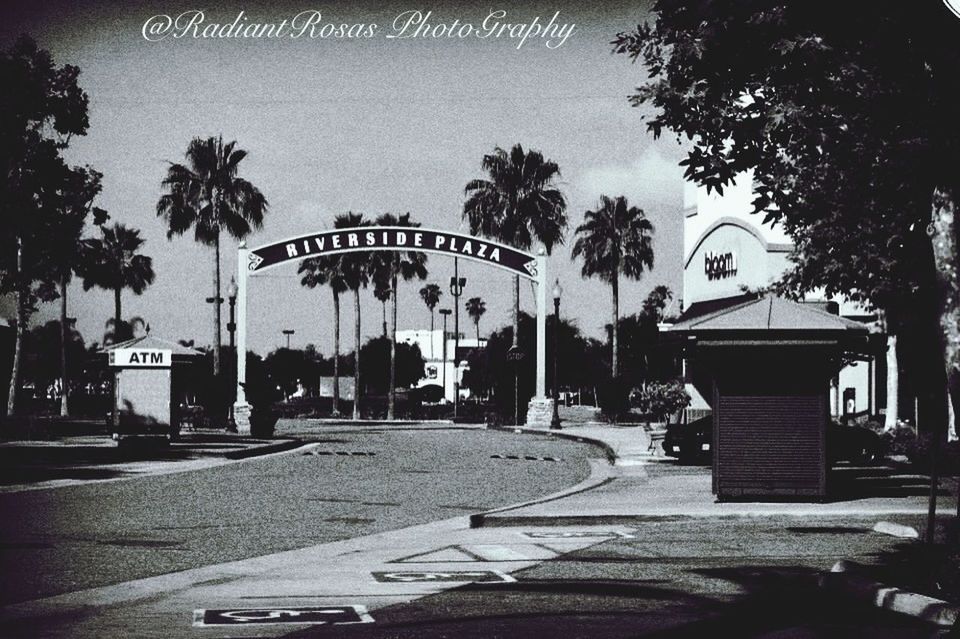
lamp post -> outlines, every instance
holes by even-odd
[[[229,345],[231,349],[235,349],[235,334],[236,330],[235,311],[238,293],[238,288],[234,278],[232,276],[227,288],[227,293],[229,305],[229,320],[227,324],[227,328],[229,335]]]
[[[454,299],[454,319],[455,345],[453,358],[454,364],[454,419],[458,414],[459,384],[458,353],[459,349],[459,298],[462,294],[466,283],[466,277],[459,277],[458,270],[458,259],[454,258],[455,271],[454,276],[450,278],[450,292]]]
[[[295,333],[295,329],[283,329],[282,332],[286,337],[286,347],[289,351],[290,347],[290,337]]]
[[[235,311],[238,293],[238,288],[234,277],[231,278],[227,288],[227,296],[229,304],[229,320],[227,324],[227,328],[229,336],[229,344],[233,359],[232,377],[234,392],[237,387],[238,360],[239,356],[236,351],[235,339],[236,325]],[[227,428],[231,432],[237,432],[234,410],[234,401],[231,401],[229,411]]]
[[[442,376],[443,396],[446,397],[446,380],[447,358],[447,317],[453,312],[449,309],[440,309],[439,312],[443,317],[442,357],[443,358],[442,367]]]
[[[559,314],[560,301],[562,293],[562,289],[557,278],[553,290],[553,296],[555,315],[555,323],[553,337],[553,399],[553,412],[550,429],[557,430],[561,430],[561,424],[558,409],[558,359],[559,361],[558,339],[560,327]]]
[[[222,367],[220,363],[218,354],[220,350],[220,341],[219,322],[220,314],[218,309],[217,314],[218,324],[214,354],[214,376],[213,381],[218,393],[222,386]],[[224,301],[224,297],[217,297],[211,296],[205,298],[206,303],[222,305]],[[217,428],[222,423],[218,420],[222,415],[218,410],[215,416]],[[230,415],[230,411],[228,411],[228,417],[226,429],[230,429],[231,420]]]

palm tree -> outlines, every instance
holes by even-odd
[[[354,390],[353,419],[358,421],[360,417],[360,347],[361,333],[360,288],[367,288],[370,278],[370,258],[368,253],[354,252],[339,256],[344,281],[347,287],[354,292],[355,308]],[[369,226],[369,222],[363,219],[362,214],[348,213],[335,217],[334,228],[353,228]]]
[[[373,293],[375,298],[382,303],[382,325],[383,337],[387,337],[387,316],[386,305],[391,296],[391,290],[388,282],[376,281]]]
[[[493,154],[484,156],[482,164],[490,179],[474,179],[465,186],[466,199],[462,216],[469,221],[471,232],[502,241],[521,250],[529,250],[535,241],[543,244],[548,254],[556,244],[562,244],[567,223],[566,204],[563,194],[555,187],[555,180],[561,176],[558,165],[545,159],[539,151],[525,152],[519,143],[508,153],[497,146]],[[520,293],[520,281],[517,275],[514,285],[513,346],[518,346]]]
[[[431,334],[430,343],[431,349],[430,356],[432,360],[434,356],[433,346],[434,318],[434,311],[442,296],[442,290],[437,284],[431,283],[421,288],[419,292],[421,298],[430,311],[431,324],[430,325]]]
[[[600,205],[596,211],[586,211],[584,223],[577,228],[575,233],[578,237],[572,250],[572,259],[583,257],[582,276],[586,278],[596,276],[610,284],[612,288],[612,360],[611,373],[615,379],[618,375],[618,303],[620,274],[636,280],[640,278],[645,268],[652,268],[654,260],[651,238],[654,228],[641,209],[629,206],[625,197],[621,196],[614,199],[601,195]]]
[[[83,279],[83,287],[85,291],[95,286],[114,292],[114,329],[117,333],[122,323],[121,294],[123,289],[130,289],[138,296],[154,281],[155,275],[152,266],[152,258],[136,253],[145,243],[138,229],[131,229],[118,222],[111,227],[101,226],[101,238],[84,240],[83,252],[84,256],[79,273]]]
[[[479,349],[480,344],[479,327],[479,322],[482,316],[486,311],[485,303],[480,297],[472,297],[466,303],[466,309],[469,315],[473,319],[476,329],[477,345]]]
[[[298,268],[298,273],[302,273],[301,284],[311,289],[319,286],[330,285],[333,295],[334,321],[333,394],[333,403],[332,416],[339,416],[340,391],[339,382],[340,330],[340,295],[349,289],[342,267],[342,255],[330,255],[311,258],[302,261]]]
[[[395,404],[397,305],[398,280],[402,277],[406,282],[415,278],[423,280],[427,275],[426,264],[427,258],[424,253],[415,251],[391,251],[374,253],[371,257],[371,276],[380,286],[388,281],[392,302],[392,318],[390,336],[390,371],[388,395],[388,420],[393,420],[395,416]],[[387,213],[379,216],[374,224],[381,226],[420,227],[419,223],[412,222],[409,213],[398,216]]]
[[[214,376],[220,375],[221,327],[220,302],[221,298],[220,267],[220,234],[224,230],[238,240],[246,237],[252,230],[261,228],[268,203],[260,191],[249,182],[237,176],[239,163],[248,155],[246,151],[235,148],[236,141],[224,144],[222,137],[195,138],[189,143],[186,153],[187,165],[171,163],[162,184],[168,190],[157,203],[157,215],[167,223],[167,236],[181,235],[193,227],[196,241],[215,248],[214,273]]]

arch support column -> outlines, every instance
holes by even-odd
[[[238,249],[237,272],[236,344],[236,400],[234,406],[234,419],[239,435],[251,435],[250,417],[251,407],[247,401],[246,394],[247,313],[247,295],[250,254],[245,242],[241,242]]]
[[[536,394],[529,402],[526,420],[526,424],[532,426],[544,426],[550,423],[552,416],[552,400],[547,397],[545,377],[546,369],[546,335],[547,295],[546,289],[548,280],[546,269],[546,250],[541,246],[537,252],[536,303],[537,308],[536,317]]]

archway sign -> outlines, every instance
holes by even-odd
[[[549,422],[551,406],[545,390],[546,255],[543,247],[534,255],[486,239],[441,230],[417,227],[391,227],[371,226],[366,227],[326,230],[295,237],[250,249],[242,242],[238,250],[237,307],[236,312],[237,354],[245,354],[247,350],[246,328],[248,278],[285,263],[321,256],[354,252],[411,250],[467,259],[505,270],[536,283],[537,318],[536,327],[536,396],[531,400],[527,422]],[[245,396],[246,357],[237,357],[237,388],[234,415],[240,434],[250,434],[249,418],[250,408]]]

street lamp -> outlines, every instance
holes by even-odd
[[[229,305],[229,320],[227,324],[227,328],[229,335],[229,344],[231,349],[235,349],[235,333],[236,329],[235,316],[235,310],[238,293],[238,288],[234,278],[232,276],[227,288],[227,293]]]
[[[236,325],[235,318],[235,310],[238,293],[238,288],[234,277],[231,277],[230,281],[227,287],[227,293],[229,304],[229,320],[227,324],[227,328],[229,336],[229,344],[233,359],[232,376],[234,383],[232,397],[237,387],[238,361],[238,354],[236,353],[235,338]],[[231,402],[229,410],[227,429],[231,432],[237,432],[234,409],[234,402]]]
[[[283,329],[282,332],[286,337],[286,347],[289,351],[290,347],[290,337],[295,333],[295,329]]]
[[[559,279],[556,279],[552,292],[553,296],[555,315],[555,323],[553,335],[553,366],[554,370],[553,379],[553,412],[550,429],[557,430],[561,430],[561,424],[558,409],[558,362],[559,358],[558,341],[558,337],[560,328],[559,317],[559,311],[562,289],[559,283]]]
[[[443,357],[442,370],[442,376],[443,396],[446,397],[446,380],[447,358],[447,317],[453,312],[449,309],[440,309],[439,312],[443,317],[442,359]]]
[[[450,292],[454,299],[455,344],[453,360],[454,360],[454,419],[458,414],[459,384],[458,353],[459,349],[459,298],[462,294],[466,283],[466,277],[459,277],[458,270],[458,260],[456,257],[454,261],[455,271],[454,276],[450,278]]]

